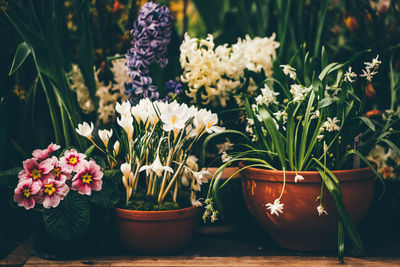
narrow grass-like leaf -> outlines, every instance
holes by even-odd
[[[13,60],[11,68],[9,72],[9,75],[11,75],[16,71],[19,69],[19,68],[24,62],[31,52],[29,47],[26,42],[23,42],[18,45],[18,46]]]

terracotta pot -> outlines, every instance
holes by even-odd
[[[280,202],[284,205],[283,213],[278,216],[269,214],[264,204],[271,203],[280,196],[283,184],[283,172],[254,168],[248,168],[242,171],[243,178],[242,183],[243,197],[250,212],[272,237],[278,245],[284,248],[301,251],[317,251],[333,249],[337,247],[337,227],[338,215],[335,203],[325,187],[323,195],[323,206],[329,215],[318,215],[317,210],[319,203],[315,200],[320,194],[322,180],[318,172],[308,171],[297,173],[305,177],[304,181],[294,183],[295,172],[286,170],[286,187]],[[374,191],[374,173],[368,168],[337,171],[333,172],[340,181],[345,206],[352,220],[357,224],[364,218],[372,203]]]
[[[167,254],[177,252],[183,249],[189,243],[193,236],[200,212],[200,208],[196,207],[183,208],[185,209],[165,211],[140,211],[128,210],[116,208],[115,211],[117,230],[122,241],[132,251],[143,254]]]

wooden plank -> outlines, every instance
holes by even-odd
[[[6,258],[1,261],[0,262],[0,266],[23,266],[23,265],[26,261],[32,254],[32,245],[31,241],[26,241],[21,244],[10,253]]]
[[[68,261],[52,261],[41,259],[37,257],[30,257],[24,266],[30,266],[28,267],[39,266],[53,267],[60,266],[147,266],[172,266],[176,267],[181,266],[223,266],[242,267],[265,266],[288,266],[286,265],[295,266],[337,266],[341,265],[335,257],[314,257],[292,256],[265,256],[243,257],[202,257],[192,256],[145,257],[123,256],[116,256],[112,257],[99,257],[76,260]],[[347,257],[345,260],[345,266],[400,266],[400,259],[396,258],[357,258]]]

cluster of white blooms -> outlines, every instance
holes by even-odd
[[[106,123],[110,122],[115,116],[115,109],[114,109],[116,102],[120,100],[124,101],[128,98],[125,94],[125,83],[130,82],[130,77],[126,73],[126,58],[121,58],[113,61],[113,65],[111,69],[114,76],[114,82],[116,83],[111,83],[107,86],[104,85],[104,83],[98,81],[97,76],[98,73],[96,73],[96,82],[97,88],[96,95],[99,99],[98,115],[100,120]],[[115,56],[119,56],[118,54]]]
[[[260,95],[256,97],[256,103],[257,105],[261,105],[265,104],[267,106],[273,104],[277,105],[278,103],[277,99],[276,101],[276,96],[280,94],[276,92],[275,92],[269,88],[269,87],[266,83],[264,87],[264,88],[261,89],[261,93]]]
[[[372,81],[373,76],[377,74],[378,73],[377,71],[381,63],[382,62],[378,60],[379,55],[377,55],[375,59],[374,57],[371,62],[364,62],[365,66],[365,69],[362,70],[362,74],[358,75],[361,77],[365,77],[366,80],[370,82]],[[344,79],[349,82],[352,83],[356,80],[353,79],[357,77],[357,74],[353,72],[352,73],[352,68],[353,67],[349,66],[348,70],[344,75],[345,78]]]
[[[239,86],[243,85],[244,79],[244,70],[247,69],[258,72],[263,70],[268,77],[272,76],[272,71],[273,61],[276,55],[276,49],[280,44],[274,41],[276,35],[273,35],[269,38],[263,38],[257,37],[252,39],[248,36],[244,39],[239,39],[237,43],[231,46],[226,44],[215,47],[213,36],[209,34],[206,39],[190,38],[189,34],[185,34],[185,38],[180,47],[180,63],[183,70],[181,80],[187,84],[189,89],[188,96],[192,98],[194,102],[208,104],[225,106],[230,97],[230,93],[235,91]],[[253,81],[250,85],[254,90],[256,86]],[[204,90],[199,93],[200,89]]]
[[[71,82],[71,89],[76,92],[79,105],[82,111],[86,114],[90,113],[90,112],[94,111],[94,106],[93,101],[90,97],[89,91],[86,85],[85,84],[84,79],[78,65],[74,64],[73,63],[71,72],[68,73],[68,76]]]
[[[295,101],[295,102],[304,100],[308,93],[311,91],[312,87],[313,86],[307,87],[305,87],[301,85],[297,84],[292,84],[290,89],[290,93],[291,93],[293,97],[293,101]]]

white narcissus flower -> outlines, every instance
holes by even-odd
[[[373,58],[372,62],[364,62],[364,65],[365,63],[367,69],[371,69],[376,70],[378,69],[380,64],[381,64],[381,61],[378,60],[379,55],[377,55],[376,58]]]
[[[296,80],[296,69],[292,67],[289,65],[280,65],[281,68],[282,66],[282,70],[285,75],[289,75],[289,76],[292,80]]]
[[[296,84],[292,84],[290,89],[290,93],[291,93],[293,97],[293,101],[297,102],[298,101],[302,101],[311,90],[312,88],[312,86],[308,87],[303,87],[302,85]]]
[[[208,182],[209,181],[207,180],[212,178],[212,174],[209,172],[205,170],[203,171],[197,172],[193,172],[193,176],[196,180],[199,185],[201,185]]]
[[[336,125],[341,121],[337,119],[337,117],[332,118],[328,117],[326,122],[324,122],[323,127],[329,132],[338,131],[340,130],[340,126]]]
[[[146,165],[142,166],[139,170],[139,172],[146,170],[146,174],[149,175],[150,171],[154,172],[157,176],[162,176],[162,173],[165,171],[169,171],[167,172],[173,173],[174,171],[171,167],[162,165],[158,154],[157,154],[156,158],[152,164],[150,165]]]
[[[361,71],[364,73],[359,75],[361,76],[359,77],[365,77],[366,80],[370,82],[371,82],[374,75],[378,73],[379,72],[373,71],[371,73],[371,69],[367,67]]]
[[[355,82],[354,81],[353,77],[354,78],[357,77],[357,74],[353,72],[352,73],[352,68],[353,67],[349,66],[348,71],[344,74],[345,78],[345,80],[346,80],[351,83]]]
[[[283,213],[283,206],[285,205],[280,203],[280,199],[275,199],[274,203],[268,203],[265,205],[270,212],[272,216],[273,215],[275,214],[275,215],[279,216],[279,213]]]
[[[107,148],[109,141],[110,138],[112,137],[113,131],[112,129],[108,130],[104,129],[105,130],[100,130],[99,129],[98,134],[100,138],[104,144],[106,148]]]
[[[276,96],[280,94],[276,92],[275,92],[269,88],[268,84],[266,84],[265,83],[264,88],[261,89],[261,93],[258,97],[257,95],[256,101],[257,105],[261,105],[264,104],[267,106],[271,105],[272,104],[278,104],[278,101],[276,100]]]
[[[226,152],[232,150],[234,146],[234,144],[230,142],[231,141],[227,138],[226,137],[226,142],[219,144],[216,145],[218,149],[218,153],[221,154],[224,152]]]
[[[83,122],[83,124],[78,124],[78,128],[76,130],[77,133],[82,136],[88,138],[88,139],[92,137],[92,133],[94,128],[94,126],[92,122],[91,122],[90,126],[87,122]]]
[[[127,116],[122,116],[122,118],[121,119],[117,119],[118,124],[124,129],[128,137],[128,139],[132,139],[133,135],[134,128],[133,127],[133,119],[131,115],[125,115]]]
[[[115,107],[116,111],[122,115],[123,116],[130,115],[131,113],[131,105],[129,101],[127,100],[121,104],[117,102]]]
[[[319,216],[320,216],[325,213],[327,216],[328,214],[322,205],[319,205],[317,208],[317,209]]]
[[[192,155],[189,155],[187,159],[185,165],[186,163],[186,165],[190,170],[194,171],[198,171],[198,167],[199,168],[197,163],[198,159],[196,156]]]
[[[304,179],[304,177],[298,174],[296,174],[294,181],[296,183],[299,181],[303,181]]]

